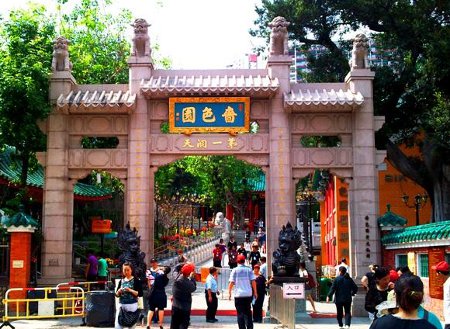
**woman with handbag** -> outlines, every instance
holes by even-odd
[[[139,279],[133,276],[133,270],[131,264],[126,261],[122,266],[123,278],[119,282],[115,295],[119,298],[119,306],[116,314],[115,329],[120,329],[127,328],[134,329],[141,313],[138,307],[138,298],[143,296],[142,284]]]

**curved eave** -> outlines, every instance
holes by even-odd
[[[132,113],[136,106],[136,94],[132,94],[128,91],[124,92],[120,91],[80,91],[76,92],[72,91],[67,95],[61,94],[57,100],[56,105],[59,110],[66,113],[77,114],[81,113],[88,114],[99,114],[103,113],[126,114]]]
[[[436,247],[449,246],[450,244],[450,238],[445,238],[447,239],[429,240],[418,240],[409,242],[399,243],[400,242],[393,243],[395,242],[391,243],[384,244],[384,246],[387,250],[398,249],[408,249],[419,248]]]
[[[360,92],[355,94],[349,91],[337,90],[330,89],[332,90],[305,90],[297,92],[284,93],[284,108],[290,112],[305,112],[328,111],[332,110],[335,112],[352,112],[360,108],[364,102],[364,98]]]
[[[141,81],[141,93],[148,98],[161,98],[185,96],[214,95],[223,96],[251,96],[255,98],[269,98],[276,94],[279,88],[279,83],[278,79],[272,79],[267,76],[229,76],[225,75],[219,76],[203,76],[181,76],[153,77],[148,80]]]

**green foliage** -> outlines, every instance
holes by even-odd
[[[339,147],[341,143],[340,137],[336,136],[303,136],[300,141],[301,145],[304,147],[314,148],[319,147]]]
[[[116,148],[119,142],[118,138],[116,137],[83,137],[81,141],[81,144],[82,148],[87,149],[93,149]]]
[[[375,40],[377,49],[382,49],[385,59],[384,66],[371,68],[376,72],[374,87],[374,105],[376,114],[385,116],[386,123],[377,135],[377,147],[387,148],[389,160],[406,176],[419,184],[426,189],[431,201],[438,200],[433,206],[434,218],[440,220],[450,217],[450,182],[445,172],[450,164],[449,130],[450,66],[450,2],[426,0],[420,1],[402,0],[398,1],[384,0],[327,0],[323,1],[301,0],[262,0],[262,5],[256,10],[259,14],[258,25],[259,29],[252,31],[252,35],[268,36],[268,24],[275,16],[284,16],[291,24],[288,28],[291,40],[309,49],[313,45],[323,46],[327,51],[319,57],[312,56],[308,57],[308,66],[312,71],[305,75],[308,82],[342,81],[348,69],[348,43],[343,42],[347,32],[364,28],[368,36]],[[422,151],[421,158],[407,157],[400,152],[394,150],[395,144],[389,142],[418,144]]]
[[[85,0],[81,1],[58,0],[61,18],[60,25],[60,33],[70,41],[69,53],[73,66],[73,74],[79,84],[122,83],[128,83],[128,66],[127,62],[130,52],[130,46],[126,36],[126,32],[132,20],[131,12],[124,9],[114,16],[106,10],[111,4],[112,0]],[[63,13],[64,5],[75,3],[72,11],[68,14]]]
[[[157,187],[157,194],[173,196],[177,193],[180,195],[195,194],[200,198],[202,204],[209,206],[217,211],[224,209],[227,203],[231,204],[238,208],[243,206],[251,188],[247,182],[251,179],[257,179],[261,174],[261,169],[239,160],[232,156],[188,156],[169,165],[160,168],[155,175],[155,180]]]
[[[431,110],[427,121],[430,126],[433,127],[433,132],[430,133],[434,135],[434,139],[438,140],[443,141],[442,146],[447,149],[450,149],[450,100],[445,98],[441,93],[436,93],[436,98],[437,102],[435,106]]]
[[[44,6],[31,6],[26,10],[12,11],[6,20],[1,21],[0,31],[0,145],[14,146],[16,150],[16,155],[22,163],[22,171],[19,185],[25,186],[29,167],[33,166],[34,152],[45,149],[45,137],[37,126],[37,121],[45,118],[49,114],[48,93],[48,80],[51,61],[52,43],[54,36],[54,25],[52,19],[46,16]],[[17,197],[23,197],[26,193],[22,193]]]

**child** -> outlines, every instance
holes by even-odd
[[[261,256],[261,255],[259,251],[259,247],[257,244],[253,244],[252,246],[252,250],[250,253],[249,257],[252,268],[253,269],[255,265],[259,263]]]
[[[238,253],[234,244],[229,251],[228,254],[228,262],[230,269],[237,267],[237,259]]]
[[[221,244],[216,244],[214,249],[213,250],[213,266],[217,268],[221,268],[222,267],[221,264],[222,260],[223,250],[220,245]]]

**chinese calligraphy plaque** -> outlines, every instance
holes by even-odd
[[[184,98],[169,98],[169,131],[172,133],[182,133],[189,134],[197,132],[201,133],[216,132],[227,132],[233,134],[249,131],[250,101],[250,97],[202,97]]]

